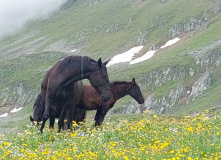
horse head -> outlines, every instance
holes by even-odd
[[[95,89],[100,96],[102,101],[105,102],[109,100],[110,96],[110,86],[109,77],[107,71],[106,65],[109,61],[102,63],[101,58],[97,61],[97,64],[94,68],[89,77],[90,78],[88,78],[91,84]]]
[[[131,83],[132,85],[129,92],[129,95],[135,99],[139,104],[143,104],[144,103],[144,99],[139,86],[137,84],[135,80],[135,78],[133,78]]]
[[[43,108],[41,104],[42,99],[42,95],[40,94],[39,94],[35,102],[33,107],[34,111],[33,113],[33,117],[31,116],[30,115],[30,120],[34,126],[40,126],[42,119],[43,112]]]

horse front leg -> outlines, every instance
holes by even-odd
[[[50,130],[54,130],[55,116],[56,115],[50,115],[50,123],[49,128]]]
[[[64,121],[67,115],[68,109],[70,106],[70,102],[66,102],[62,109],[62,111],[58,121],[58,126],[59,130],[58,128],[58,133],[60,133],[61,128],[64,127]]]
[[[77,122],[75,123],[79,125],[80,122],[83,122],[86,116],[86,110],[85,109],[81,109],[76,107],[74,112],[74,116],[73,120]]]
[[[43,129],[45,125],[46,122],[47,121],[43,119],[42,126],[41,124],[40,132],[43,133]]]
[[[74,114],[74,109],[73,108],[69,108],[67,114],[67,118],[66,116],[67,120],[67,129],[73,130],[72,129],[72,123],[73,119],[75,112]]]
[[[97,111],[95,118],[95,127],[100,126],[102,123],[107,112],[108,112],[109,108],[105,107],[100,107]]]
[[[43,115],[42,120],[43,121],[40,129],[40,132],[43,133],[43,129],[47,120],[49,117],[49,111],[51,103],[51,101],[47,93],[46,98],[45,100],[41,102],[41,106],[44,106],[44,111]]]
[[[45,103],[45,107],[43,115],[43,120],[46,119],[46,121],[49,117],[49,113],[51,104],[51,100],[49,94],[46,95]]]
[[[80,117],[80,122],[85,122],[86,117],[87,113],[87,110],[83,109],[82,108],[81,119]]]
[[[61,129],[64,125],[64,120],[66,116],[67,112],[67,108],[63,108],[62,111],[61,116],[59,118],[58,122],[58,126],[59,130],[58,128],[58,133],[60,133]]]

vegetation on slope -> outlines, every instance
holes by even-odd
[[[220,11],[216,12],[213,7],[220,6],[220,2],[183,0],[184,1],[171,0],[166,3],[162,3],[154,0],[147,1],[125,0],[110,0],[94,1],[90,0],[80,1],[76,0],[68,9],[55,12],[49,19],[32,22],[22,31],[15,35],[7,37],[1,41],[0,48],[0,53],[1,61],[0,65],[1,71],[1,81],[0,88],[2,92],[0,99],[1,106],[8,106],[9,102],[16,103],[16,99],[23,96],[18,94],[17,87],[21,83],[26,91],[32,91],[23,94],[31,95],[32,99],[28,100],[24,100],[26,104],[33,100],[40,90],[39,86],[45,72],[54,64],[65,55],[72,54],[69,50],[78,49],[74,54],[87,55],[95,59],[101,58],[106,60],[136,45],[144,45],[143,54],[150,49],[157,49],[176,34],[182,39],[174,46],[164,49],[158,50],[154,57],[149,60],[133,65],[121,64],[117,66],[112,66],[108,68],[111,81],[116,80],[131,80],[133,76],[139,81],[142,86],[142,90],[145,97],[154,92],[157,97],[166,96],[170,91],[174,87],[180,82],[187,87],[191,86],[200,76],[200,73],[206,69],[201,66],[196,65],[195,58],[187,55],[192,52],[201,50],[205,47],[208,47],[219,39],[221,34],[220,25],[221,16]],[[150,73],[170,67],[176,67],[175,72],[179,72],[181,68],[193,68],[199,72],[193,77],[186,77],[181,80],[168,81],[160,86],[156,86],[152,84],[146,88],[144,87],[149,80],[145,77]],[[216,102],[220,101],[218,89],[220,80],[220,67],[208,67],[213,74],[213,86],[200,98],[191,106],[187,113],[210,107]],[[119,107],[130,102],[129,98],[125,98],[117,103],[115,107]],[[193,24],[193,28],[189,30],[184,27]],[[197,103],[202,105],[194,104]]]

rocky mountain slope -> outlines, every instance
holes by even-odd
[[[87,0],[83,1],[73,0],[69,0],[62,8],[47,19],[30,22],[26,27],[17,34],[6,37],[0,41],[1,72],[0,77],[0,114],[11,111],[12,109],[26,106],[30,107],[40,91],[40,83],[46,71],[60,59],[67,55],[87,55],[97,59],[101,57],[106,60],[135,46],[143,45],[144,47],[139,54],[135,54],[135,58],[141,56],[150,50],[158,50],[154,56],[150,59],[133,65],[126,63],[121,63],[108,67],[109,76],[111,81],[120,80],[131,80],[134,76],[141,87],[145,100],[145,104],[141,106],[129,97],[122,98],[111,111],[110,114],[115,113],[136,113],[149,110],[153,113],[186,114],[197,112],[209,108],[216,108],[220,107],[221,98],[220,91],[221,76],[220,71],[221,61],[220,57],[221,51],[221,1],[217,0],[213,1],[187,0],[180,1],[174,0],[161,1],[151,0]],[[159,48],[169,40],[179,36],[181,40],[177,43],[169,47],[162,49]]]

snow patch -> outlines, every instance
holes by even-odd
[[[168,41],[165,45],[164,45],[159,48],[165,48],[169,46],[174,44],[180,40],[181,39],[177,37],[173,39]]]
[[[135,54],[140,52],[141,50],[144,46],[136,46],[138,47],[134,47],[127,51],[121,54],[119,54],[113,57],[107,65],[107,67],[113,65],[117,63],[125,62],[129,62],[130,66],[132,64],[138,63],[151,58],[155,53],[156,52],[158,51],[156,50],[152,50],[147,52],[147,53],[140,57],[133,60],[132,59]],[[174,44],[180,40],[181,39],[177,37],[173,39],[168,41],[166,44],[160,47],[162,49]]]
[[[14,113],[15,113],[20,111],[23,107],[18,108],[17,110],[16,106],[14,109],[9,112]]]
[[[7,113],[0,115],[0,117],[7,117],[8,115],[8,113]]]
[[[127,62],[131,61],[131,60],[135,53],[139,53],[140,51],[143,47],[144,46],[136,46],[138,47],[134,47],[127,51],[121,54],[119,54],[115,56],[112,58],[111,59],[107,65],[108,66],[118,63],[123,62]]]
[[[69,52],[71,53],[78,51],[76,50],[78,49],[74,49]]]
[[[155,54],[156,50],[152,50],[150,51],[149,51],[144,55],[131,61],[129,64],[133,64],[141,62],[145,60],[149,59]]]

